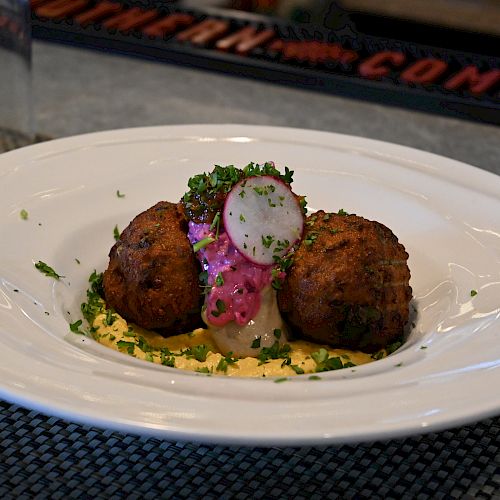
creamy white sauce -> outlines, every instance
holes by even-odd
[[[257,357],[262,348],[266,347],[270,347],[277,341],[282,345],[288,343],[287,331],[286,326],[282,319],[278,308],[275,290],[271,286],[267,286],[261,292],[261,302],[259,310],[256,316],[244,325],[239,325],[232,321],[222,326],[216,326],[207,322],[205,314],[202,319],[206,322],[213,339],[221,353],[225,355],[232,353],[233,356],[242,357]],[[259,346],[252,348],[252,344],[260,338]]]

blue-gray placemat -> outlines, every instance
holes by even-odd
[[[457,499],[477,498],[486,499],[500,498],[500,417],[455,429],[404,439],[336,447],[266,448],[231,447],[172,442],[154,438],[139,437],[76,424],[0,401],[0,498],[135,498],[139,499],[168,498],[266,499],[271,498],[324,499],[378,498]]]

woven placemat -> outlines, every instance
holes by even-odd
[[[405,439],[350,446],[315,448],[259,448],[229,447],[173,442],[152,438],[139,437],[76,424],[0,401],[0,498],[141,498],[215,498],[219,499],[282,498],[312,499],[359,498],[408,498],[429,499],[500,498],[500,418],[485,420],[476,424],[438,433]]]

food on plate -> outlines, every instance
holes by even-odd
[[[163,337],[157,333],[128,323],[116,313],[111,313],[103,307],[93,322],[95,329],[94,338],[103,345],[146,361],[184,370],[202,373],[235,377],[284,377],[307,374],[315,379],[320,372],[349,367],[354,371],[356,366],[375,360],[370,354],[323,346],[302,340],[297,340],[281,345],[275,344],[272,348],[261,348],[256,356],[248,356],[240,358],[232,354],[222,354],[215,343],[210,330],[201,328],[189,333],[167,337]],[[386,355],[385,351],[380,352],[380,356]]]
[[[289,376],[351,367],[384,357],[399,346],[408,315],[411,292],[406,250],[386,226],[341,211],[336,214],[319,211],[306,218],[305,198],[291,191],[293,173],[286,168],[283,175],[271,161],[262,165],[251,163],[243,168],[215,166],[212,172],[195,175],[187,181],[189,189],[178,204],[162,201],[137,216],[121,234],[109,254],[109,265],[103,276],[93,272],[87,303],[82,304],[82,311],[97,341],[138,358],[182,369],[235,376]]]
[[[384,347],[400,338],[409,315],[409,304],[412,292],[409,285],[410,273],[407,263],[408,254],[391,230],[382,224],[342,212],[335,214],[318,211],[308,217],[304,236],[299,247],[293,257],[293,262],[278,293],[279,309],[285,320],[295,334],[311,341],[372,352]]]
[[[162,201],[137,216],[121,234],[109,254],[109,265],[104,274],[103,282],[105,298],[108,306],[131,321],[145,328],[155,329],[167,335],[187,332],[201,325],[200,312],[203,296],[200,290],[198,278],[200,270],[191,245],[187,237],[187,224],[177,204]]]
[[[202,279],[207,291],[202,315],[219,350],[225,355],[248,356],[258,356],[259,349],[272,347],[276,343],[282,347],[288,340],[286,327],[278,311],[273,281],[278,278],[276,262],[286,254],[300,238],[303,229],[304,213],[302,198],[295,195],[291,190],[292,175],[287,169],[283,176],[271,162],[260,165],[251,163],[241,170],[232,166],[224,167],[216,166],[213,172],[197,175],[190,179],[188,185],[190,189],[183,197],[182,201],[189,224],[188,236],[203,268]],[[283,333],[278,339],[274,336],[275,329]],[[258,338],[259,346],[253,346]]]

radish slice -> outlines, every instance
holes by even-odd
[[[274,257],[283,257],[296,241],[301,237],[304,224],[304,216],[298,200],[287,184],[275,177],[269,176],[257,176],[244,179],[234,186],[227,196],[223,211],[223,220],[225,229],[231,241],[238,251],[253,263],[261,265],[272,265],[275,261]]]

